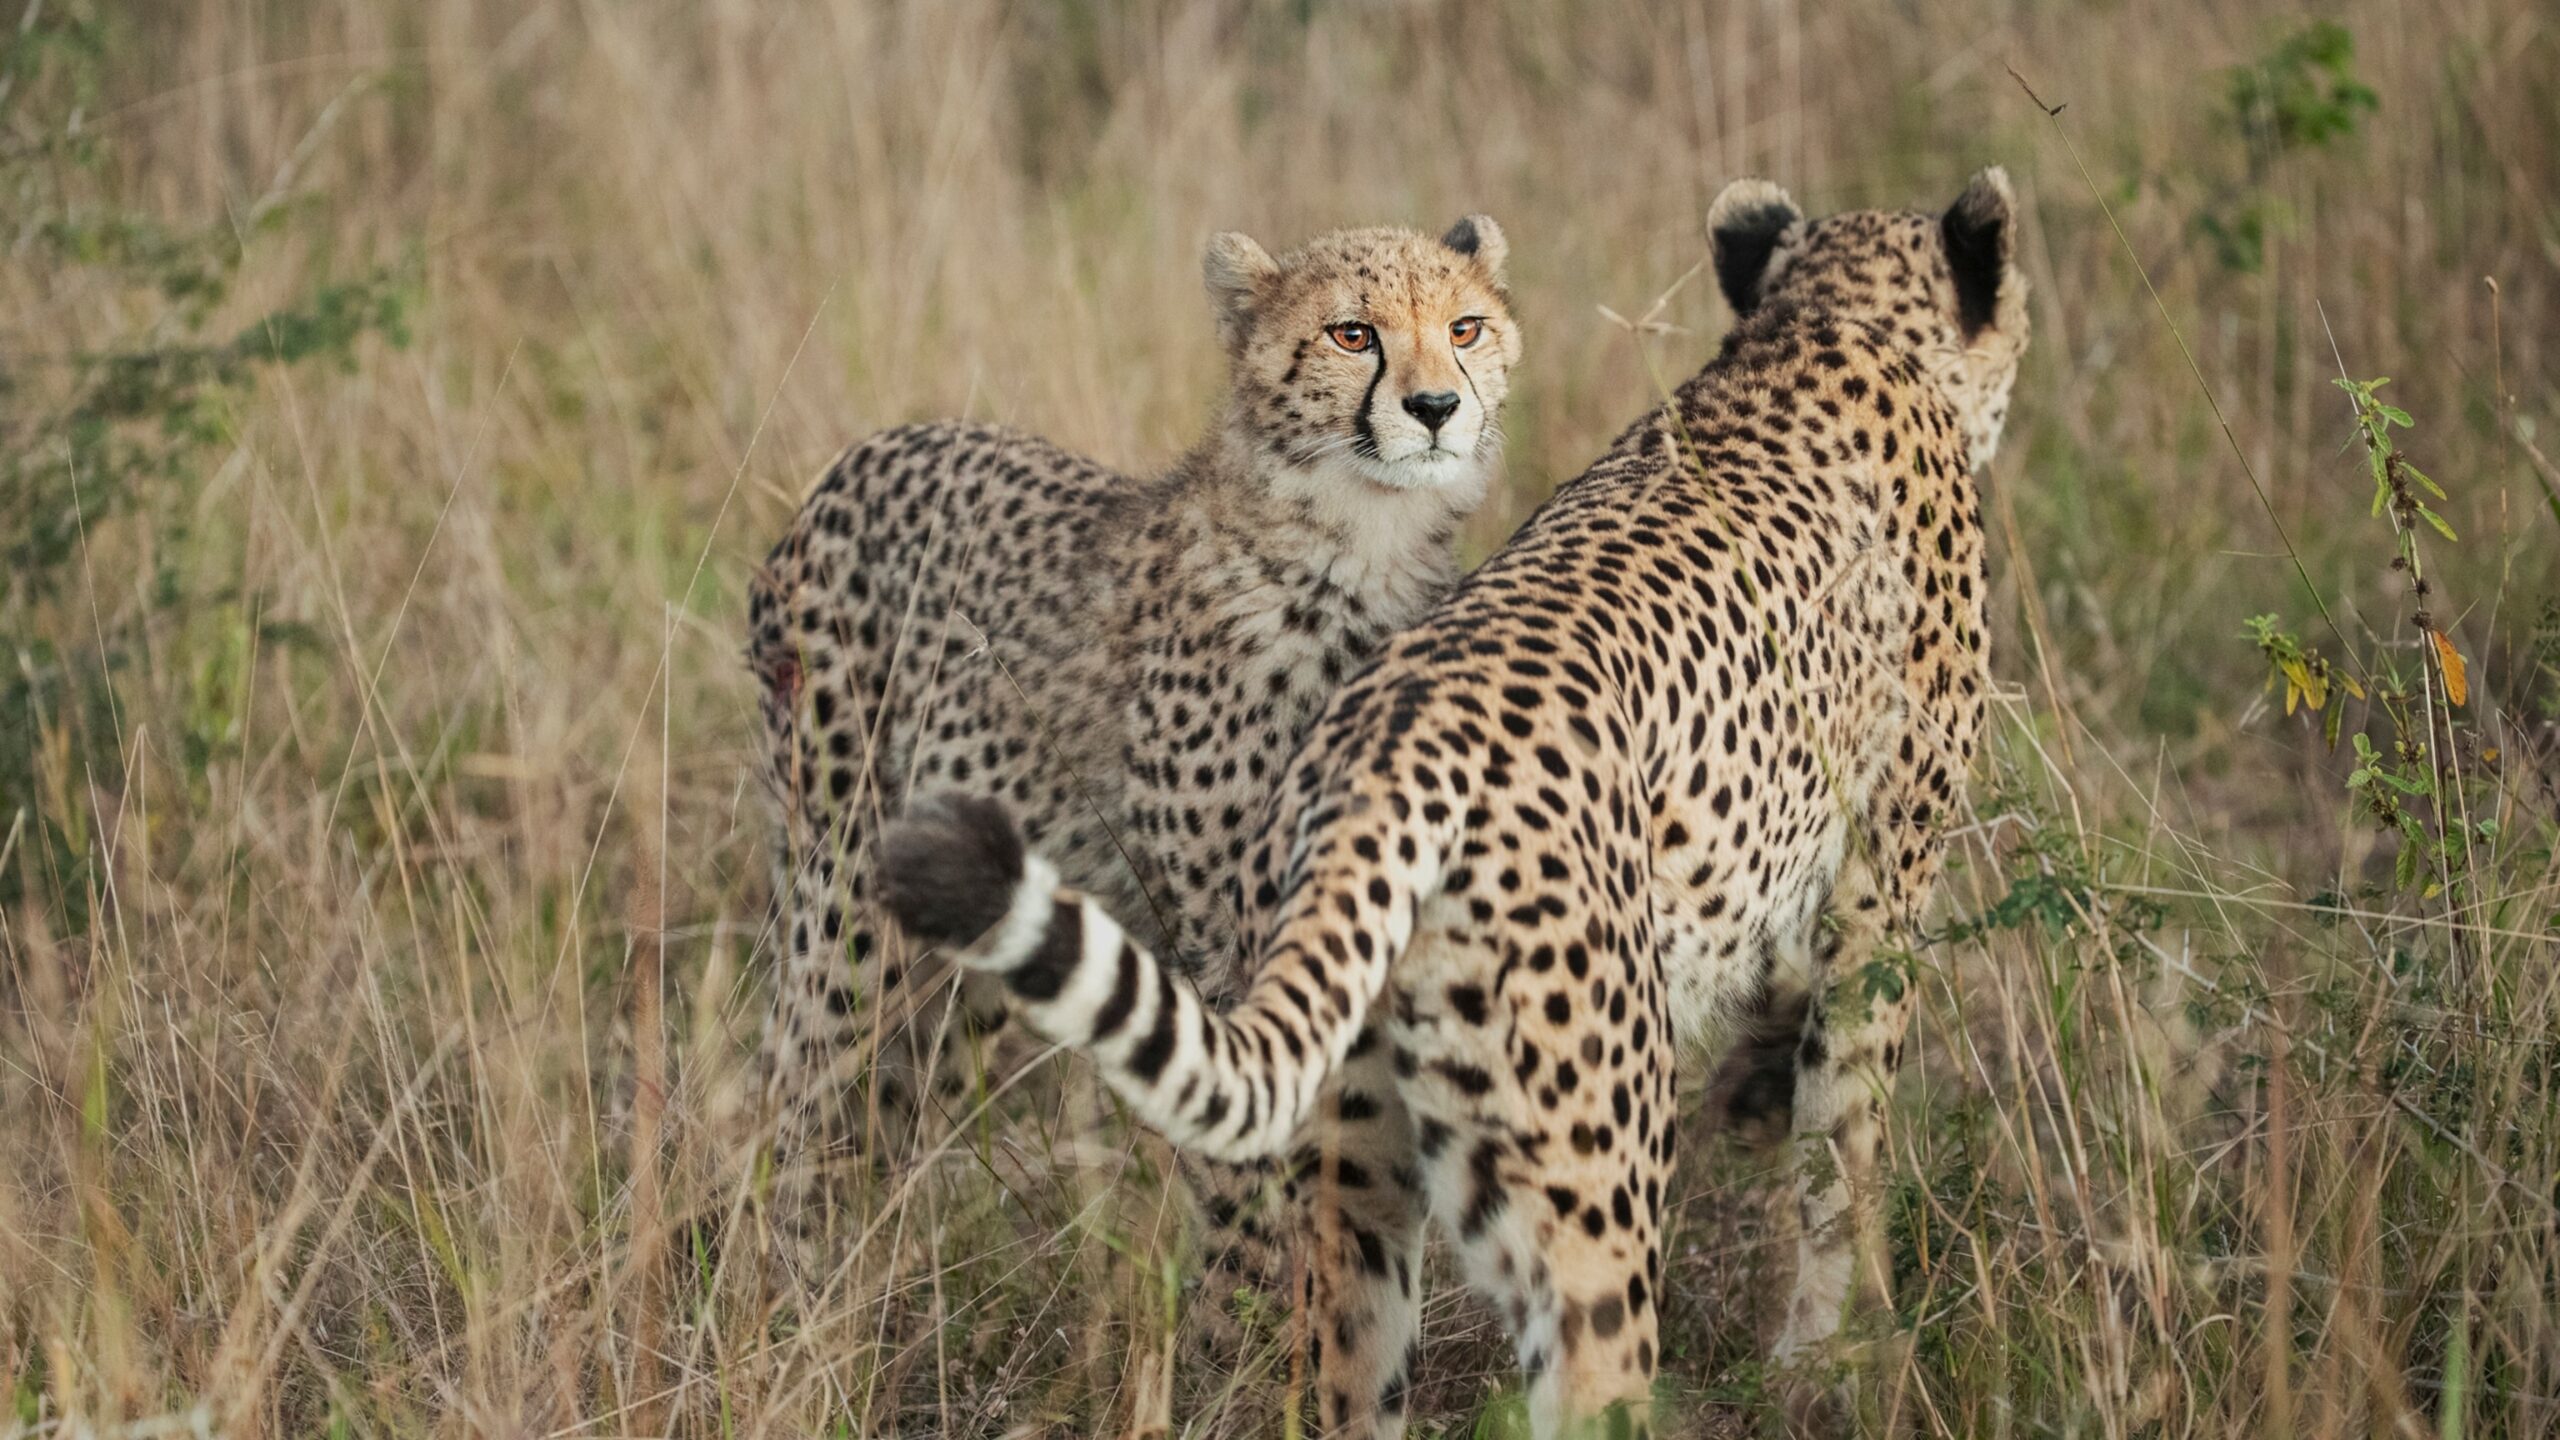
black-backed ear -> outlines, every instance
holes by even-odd
[[[1967,340],[1996,320],[2004,287],[2012,283],[2012,261],[2015,239],[2015,200],[2003,168],[1994,165],[1977,173],[1942,218],[1942,233],[1956,291],[1960,326]]]
[[[1761,178],[1731,181],[1711,204],[1706,221],[1719,284],[1737,315],[1749,315],[1757,306],[1773,252],[1787,231],[1802,221],[1802,214],[1784,189]]]
[[[1495,284],[1501,285],[1508,253],[1507,238],[1490,216],[1478,213],[1462,217],[1442,235],[1441,242],[1450,249],[1479,260]]]
[[[1259,243],[1239,232],[1221,232],[1211,238],[1203,253],[1203,279],[1212,301],[1221,340],[1232,350],[1239,348],[1249,333],[1262,285],[1278,272],[1279,266]]]

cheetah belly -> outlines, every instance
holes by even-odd
[[[1653,907],[1673,1023],[1683,1041],[1717,1052],[1761,1012],[1821,984],[1815,941],[1851,844],[1901,740],[1910,703],[1899,677],[1878,667],[1861,667],[1828,681],[1839,700],[1819,736],[1822,764],[1793,781],[1757,763],[1729,788],[1736,800],[1719,812],[1729,787],[1711,784],[1704,799],[1690,798],[1671,819],[1695,839],[1681,849],[1656,857]],[[1874,629],[1896,643],[1907,619],[1896,600]]]
[[[1837,742],[1826,780],[1788,794],[1775,785],[1756,793],[1756,803],[1722,817],[1712,814],[1712,800],[1682,819],[1696,841],[1656,861],[1652,903],[1672,1022],[1684,1042],[1718,1052],[1761,1012],[1818,984],[1815,938],[1852,841],[1851,816],[1864,814],[1893,746],[1891,727],[1878,727],[1854,750]],[[1892,713],[1889,704],[1861,707],[1871,713]]]
[[[1695,888],[1670,875],[1657,873],[1653,902],[1671,1018],[1677,1034],[1688,1044],[1719,1051],[1774,1000],[1806,991],[1814,982],[1814,938],[1846,851],[1847,825],[1835,819],[1772,862],[1760,876],[1745,875]]]

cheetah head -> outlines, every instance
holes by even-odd
[[[1708,223],[1719,284],[1739,316],[1790,301],[1845,312],[1882,325],[1909,344],[1947,393],[1967,431],[1973,464],[1980,470],[1996,451],[2019,361],[2028,340],[2027,279],[2013,264],[2017,208],[2006,172],[1996,165],[1979,171],[1944,214],[1859,210],[1808,222],[1784,190],[1766,180],[1746,179],[1730,183],[1710,207]]]
[[[1232,366],[1231,426],[1247,446],[1324,481],[1403,492],[1441,492],[1471,508],[1500,447],[1499,413],[1520,342],[1502,281],[1507,242],[1491,218],[1471,214],[1436,239],[1403,229],[1359,229],[1329,233],[1275,260],[1251,238],[1231,231],[1213,238],[1203,268]]]

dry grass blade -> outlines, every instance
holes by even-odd
[[[1758,172],[1824,211],[1938,195],[1993,160],[2017,180],[2037,331],[1990,491],[1997,722],[1945,899],[1911,957],[1925,1005],[1892,1129],[1891,1311],[1862,1319],[1877,1433],[2526,1437],[2560,1433],[2560,972],[2560,546],[2560,267],[2560,32],[2533,0],[2347,1],[2308,19],[2180,0],[2143,7],[1799,7],[1616,0],[1377,6],[834,0],[562,7],[511,0],[144,6],[21,0],[0,22],[0,1191],[0,1435],[885,1435],[1271,1434],[1290,1367],[1283,1305],[1248,1306],[1264,1346],[1233,1376],[1164,1361],[1192,1268],[1164,1155],[1115,1117],[1034,1084],[984,1084],[913,1168],[856,1184],[829,1273],[795,1294],[767,1266],[747,1057],[773,949],[752,682],[738,658],[745,579],[819,465],[862,431],[942,413],[1004,420],[1141,474],[1210,410],[1220,354],[1197,282],[1200,238],[1491,212],[1505,224],[1526,351],[1510,403],[1510,481],[1461,538],[1476,559],[1711,348],[1727,317],[1699,270],[1708,197]],[[1700,1435],[1748,1434],[1768,1413],[1756,1329],[1793,1246],[1764,1156],[1688,1133],[1664,1286],[1664,1411]],[[1412,1398],[1415,1434],[1497,1434],[1514,1407],[1497,1320],[1438,1286]],[[2332,377],[2388,373],[2424,509],[2379,516]]]

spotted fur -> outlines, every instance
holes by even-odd
[[[1244,857],[1244,994],[1220,1010],[1123,930],[1106,901],[1062,887],[1057,865],[1016,845],[1001,805],[930,802],[883,840],[883,894],[903,924],[1005,982],[1033,1029],[1087,1052],[1134,1111],[1183,1146],[1234,1161],[1279,1152],[1323,1113],[1324,1184],[1355,1199],[1334,1214],[1348,1242],[1314,1252],[1326,1434],[1399,1434],[1418,1316],[1413,1277],[1426,1212],[1454,1235],[1467,1278],[1500,1306],[1527,1376],[1538,1434],[1646,1433],[1680,1044],[1746,1051],[1771,1018],[1799,1013],[1787,1085],[1757,1103],[1789,1109],[1802,1151],[1798,1275],[1777,1352],[1802,1360],[1837,1331],[1870,1205],[1883,1108],[1913,1000],[1885,946],[1917,925],[1980,728],[1987,685],[1976,470],[1993,452],[2028,329],[2006,177],[1989,170],[1943,216],[1862,211],[1808,223],[1775,185],[1738,181],[1709,212],[1721,283],[1741,317],[1715,359],[1537,512],[1507,546],[1342,689],[1309,734]]]
[[[751,657],[761,682],[769,778],[782,820],[774,886],[785,954],[764,1039],[781,1211],[815,1237],[830,1160],[913,1142],[968,1074],[947,1018],[948,971],[912,955],[875,909],[868,840],[914,785],[1003,797],[1062,873],[1107,899],[1189,969],[1232,950],[1234,876],[1250,816],[1327,696],[1395,629],[1419,616],[1456,577],[1450,542],[1499,465],[1498,417],[1520,341],[1502,290],[1503,235],[1478,215],[1438,239],[1391,228],[1335,232],[1276,260],[1244,235],[1217,236],[1203,262],[1233,380],[1224,409],[1202,441],[1162,476],[1131,480],[1018,431],[952,421],[888,430],[849,448],[822,477],[751,587]],[[981,1029],[1002,1023],[996,986],[979,981],[961,1013]],[[1341,344],[1344,325],[1366,326],[1365,347]]]

